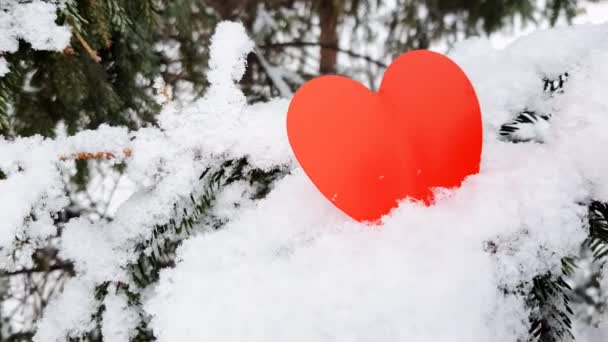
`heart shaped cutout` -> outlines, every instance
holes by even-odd
[[[451,188],[460,186],[464,178],[479,171],[482,143],[482,128],[480,107],[473,86],[463,71],[450,59],[440,54],[424,50],[416,50],[399,56],[387,69],[378,92],[373,92],[358,82],[341,76],[321,76],[305,83],[292,98],[287,115],[287,130],[290,144],[297,159],[307,175],[326,198],[342,211],[358,221],[376,221],[398,205],[399,201],[407,197],[430,204],[433,199],[432,189],[438,187]]]

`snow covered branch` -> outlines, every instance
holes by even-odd
[[[7,73],[9,69],[6,61],[2,56],[3,53],[10,53],[15,52],[18,48],[18,40],[21,39],[31,44],[34,49],[39,50],[49,50],[62,51],[69,43],[71,33],[69,27],[55,25],[57,7],[53,3],[45,2],[38,0],[24,3],[15,1],[9,1],[0,3],[0,77]]]

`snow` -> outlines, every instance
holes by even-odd
[[[40,135],[28,138],[19,138],[13,141],[0,140],[0,169],[6,173],[8,178],[0,182],[0,203],[3,209],[2,220],[0,220],[0,246],[2,255],[0,259],[2,266],[12,268],[16,265],[6,265],[4,256],[9,255],[12,249],[10,248],[15,236],[35,238],[35,241],[41,240],[55,232],[52,215],[60,210],[68,204],[68,200],[64,192],[64,186],[60,170],[57,166],[62,157],[68,157],[76,153],[104,151],[112,152],[119,157],[124,146],[128,146],[129,141],[126,129],[101,126],[97,131],[83,131],[74,136],[55,140],[43,139]],[[27,219],[32,211],[37,218],[36,222]],[[117,158],[116,163],[121,159]]]
[[[407,203],[386,219],[380,230],[357,224],[341,214],[313,189],[303,173],[298,171],[281,182],[267,199],[229,224],[223,231],[194,238],[187,242],[180,251],[181,265],[164,274],[156,296],[151,299],[147,308],[155,317],[153,324],[160,341],[212,339],[226,341],[253,340],[334,341],[338,340],[509,341],[526,333],[522,304],[499,295],[498,285],[513,286],[524,277],[557,264],[559,255],[572,251],[583,237],[579,222],[583,210],[569,196],[582,197],[579,180],[566,183],[568,172],[551,172],[556,162],[538,168],[539,175],[531,174],[524,165],[518,170],[498,170],[468,183],[451,197],[430,208]],[[499,234],[508,236],[528,227],[528,236],[514,247],[521,251],[498,251],[502,260],[496,260],[482,249],[483,242]],[[540,240],[549,251],[557,251],[557,255],[543,255],[537,248]],[[541,158],[535,165],[541,166],[548,158]],[[544,181],[545,172],[552,177]],[[530,159],[540,156],[532,153]]]
[[[18,40],[23,40],[29,43],[34,50],[49,50],[60,51],[68,45],[71,37],[71,32],[68,26],[60,26],[55,23],[57,7],[52,3],[44,2],[38,0],[25,3],[12,2],[4,3],[0,3],[0,54],[16,52],[18,48]],[[8,72],[5,58],[0,57],[0,78]]]
[[[190,340],[254,341],[269,340],[311,341],[366,340],[459,341],[502,341],[525,340],[528,332],[528,313],[522,297],[504,295],[502,289],[511,289],[548,270],[558,272],[561,256],[574,254],[586,234],[582,223],[587,212],[583,203],[591,198],[608,200],[601,176],[608,164],[598,147],[607,140],[601,129],[608,127],[607,104],[599,95],[608,82],[603,60],[608,57],[607,26],[589,26],[536,33],[519,41],[503,51],[495,51],[488,41],[467,42],[454,50],[454,57],[469,74],[481,100],[485,132],[481,172],[467,179],[459,190],[445,191],[436,206],[426,207],[405,201],[376,227],[355,223],[332,206],[315,189],[297,166],[291,175],[278,182],[269,196],[250,208],[239,210],[223,230],[190,238],[180,249],[178,267],[164,271],[159,284],[146,303],[146,310],[153,315],[152,326],[159,341]],[[545,144],[513,144],[498,140],[497,128],[526,108],[551,109],[552,117]],[[563,95],[550,97],[542,92],[542,77],[554,77],[567,70],[573,75]],[[253,139],[245,146],[254,154],[267,142],[262,139],[258,145]],[[482,246],[490,241],[498,246],[496,253],[487,252]],[[239,146],[240,134],[234,134],[235,141],[220,146]],[[264,133],[274,136],[273,124],[269,121]],[[276,160],[291,159],[290,153]],[[581,335],[590,333],[581,327]]]
[[[0,58],[0,77],[8,73],[9,71],[9,67],[7,62],[5,58],[1,57]]]
[[[214,156],[226,155],[237,157],[248,155],[255,166],[266,169],[278,164],[290,164],[292,157],[284,129],[288,100],[279,99],[266,103],[247,106],[245,97],[235,84],[245,73],[245,57],[253,50],[253,43],[247,36],[242,25],[229,22],[219,23],[211,44],[209,80],[211,85],[207,95],[201,100],[186,108],[167,106],[157,121],[166,131],[169,139],[179,139],[173,144],[184,146],[188,149],[196,148]]]
[[[503,29],[490,35],[489,39],[492,45],[496,48],[502,49],[514,41],[521,37],[532,33],[540,28],[549,28],[550,24],[546,18],[537,18],[534,25],[524,24],[520,17],[513,18],[513,26],[508,28]],[[600,24],[608,22],[608,2],[583,1],[578,3],[581,12],[572,19],[572,23],[577,25],[584,24]],[[565,18],[560,16],[556,24],[557,27],[569,26]],[[541,1],[539,5],[543,5]]]
[[[80,279],[71,279],[65,286],[62,293],[46,307],[42,319],[39,324],[34,340],[36,342],[65,341],[65,336],[71,335],[76,336],[80,333],[87,332],[93,327],[90,321],[90,317],[94,314],[95,307],[94,284]]]
[[[608,26],[585,26],[534,33],[499,51],[486,40],[472,40],[455,47],[451,56],[468,74],[478,94],[483,114],[484,142],[480,174],[468,177],[460,189],[438,189],[437,203],[430,207],[404,201],[376,225],[356,223],[338,210],[319,193],[295,161],[287,140],[285,122],[289,101],[283,98],[248,106],[236,83],[244,74],[246,57],[254,47],[240,24],[224,22],[217,27],[211,46],[209,79],[211,86],[205,97],[186,107],[167,102],[155,125],[131,133],[123,128],[106,127],[52,140],[37,137],[0,140],[0,168],[9,176],[0,182],[0,205],[4,209],[0,223],[0,247],[8,254],[16,235],[41,239],[51,233],[51,216],[67,204],[61,176],[68,157],[81,152],[110,152],[127,165],[126,175],[135,183],[136,192],[117,208],[112,220],[73,219],[65,225],[59,246],[61,257],[73,261],[76,272],[60,296],[48,305],[34,340],[41,342],[62,341],[66,335],[75,336],[91,327],[91,316],[99,304],[94,297],[95,286],[106,282],[127,284],[135,291],[127,266],[138,258],[135,246],[149,238],[155,226],[177,218],[175,212],[193,194],[201,194],[200,173],[224,160],[246,157],[253,167],[269,170],[280,166],[290,173],[276,182],[266,199],[249,200],[252,185],[245,181],[235,182],[220,192],[212,213],[227,223],[219,231],[203,225],[178,248],[178,264],[161,272],[160,282],[140,291],[150,326],[159,341],[369,341],[514,341],[527,339],[529,310],[515,288],[525,283],[520,292],[529,292],[531,278],[548,271],[559,273],[561,257],[575,254],[585,237],[586,204],[590,199],[608,201],[608,185],[605,181],[608,159],[602,148],[608,144],[608,103],[602,95],[608,83],[605,61],[608,57]],[[141,314],[131,309],[124,294],[111,285],[101,323],[103,336],[113,341],[129,340]],[[498,129],[525,109],[551,114],[551,120],[540,130],[526,132],[544,143],[510,143],[499,139]],[[542,77],[554,78],[566,71],[570,74],[564,93],[551,96],[542,91]],[[608,331],[577,324],[575,333],[585,342],[604,341]],[[34,210],[41,223],[27,224],[27,216]],[[17,267],[2,257],[5,268]]]
[[[124,294],[118,294],[111,292],[105,299],[105,311],[102,319],[104,323],[102,329],[102,335],[105,340],[115,342],[129,342],[131,337],[134,337],[135,328],[136,328],[139,321],[137,314],[128,305],[128,300]]]
[[[217,111],[221,112],[224,111],[237,110],[246,103],[246,99],[244,95],[238,88],[235,83],[244,75],[246,66],[245,62],[247,54],[252,51],[254,46],[252,41],[247,36],[244,27],[240,24],[229,22],[221,22],[218,26],[214,35],[211,40],[209,70],[207,75],[208,81],[212,85],[207,98],[221,98],[225,100],[220,103],[215,104],[219,107],[212,107]]]

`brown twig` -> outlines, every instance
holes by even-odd
[[[102,59],[101,58],[94,49],[91,48],[91,47],[82,36],[79,32],[75,31],[75,35],[78,40],[86,51],[90,58],[96,63],[100,63]]]
[[[75,54],[75,53],[74,49],[70,46],[67,46],[63,51],[64,54],[68,56],[71,56]]]
[[[112,159],[117,158],[116,153],[112,152],[104,151],[99,152],[81,152],[68,155],[61,156],[60,159],[61,161],[74,160],[86,160],[103,159],[108,160]],[[122,151],[124,158],[129,158],[132,154],[132,150],[127,148]]]

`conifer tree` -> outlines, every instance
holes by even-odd
[[[565,0],[548,1],[545,8],[536,8],[537,4],[531,0],[475,2],[398,0],[394,6],[384,1],[354,0],[309,1],[289,0],[260,1],[166,0],[65,0],[58,3],[58,24],[69,26],[72,31],[71,44],[62,52],[37,51],[23,41],[16,52],[6,54],[11,70],[10,74],[0,79],[0,116],[4,134],[53,136],[56,125],[62,121],[69,134],[105,123],[136,128],[153,121],[159,107],[154,98],[153,82],[159,78],[178,91],[185,88],[192,95],[200,95],[206,87],[205,79],[207,52],[203,47],[218,21],[225,19],[242,21],[258,45],[257,53],[249,57],[250,67],[242,84],[251,100],[266,99],[288,89],[293,92],[305,79],[321,73],[345,73],[360,78],[361,71],[338,68],[337,59],[338,53],[367,62],[372,66],[385,66],[392,58],[409,49],[428,48],[431,43],[443,40],[450,42],[473,35],[488,34],[508,25],[514,17],[521,17],[524,22],[546,17],[553,25],[561,15],[571,20],[577,13],[577,2]],[[378,34],[370,26],[370,19],[379,10],[388,11],[382,24],[388,30],[382,59],[376,60],[344,46],[377,42]],[[350,42],[339,41],[341,29],[355,30]],[[293,64],[295,69],[278,67],[287,63]],[[317,64],[317,69],[310,69],[310,62]],[[381,73],[381,69],[370,69],[370,72]],[[51,3],[55,0],[37,0]]]

